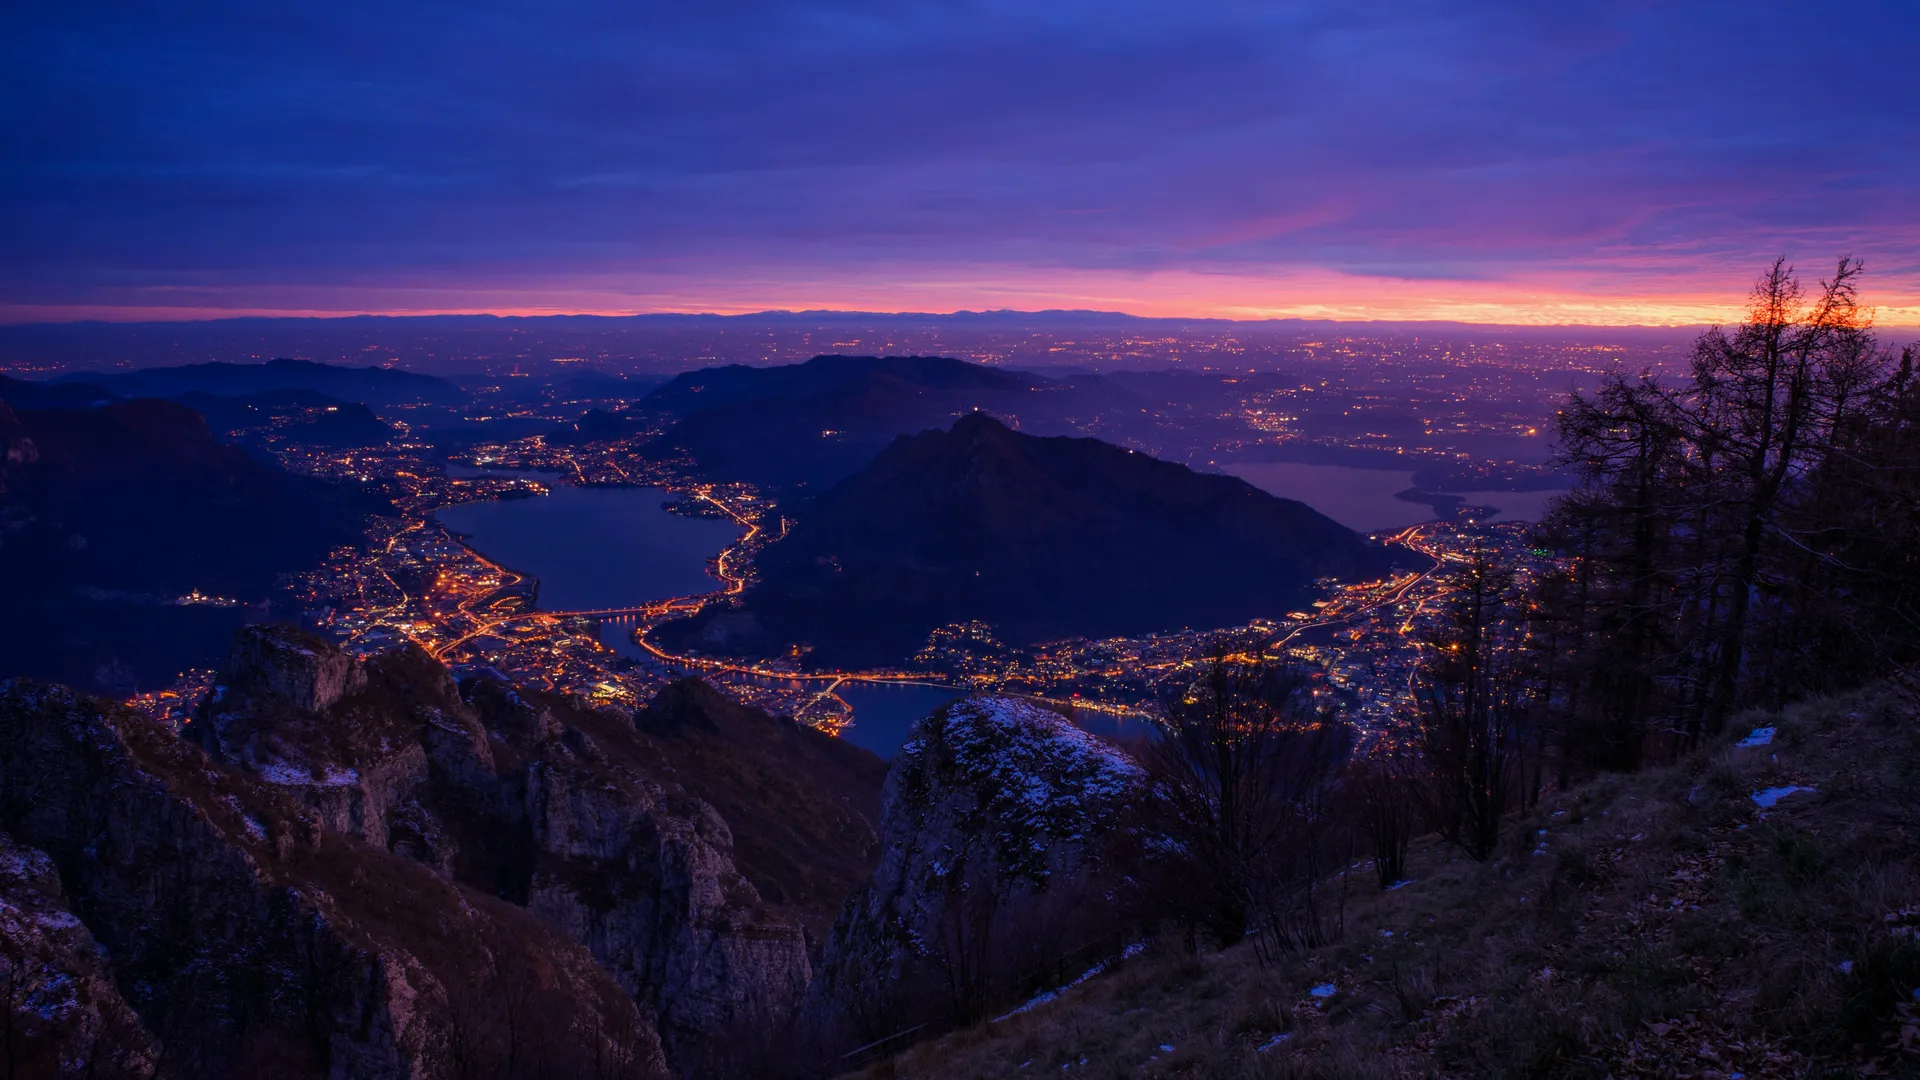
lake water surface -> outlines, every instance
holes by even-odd
[[[436,516],[490,559],[539,579],[539,604],[546,610],[589,610],[630,607],[649,601],[718,590],[721,583],[705,571],[708,560],[740,537],[742,529],[730,521],[690,518],[666,512],[659,507],[672,493],[656,488],[581,488],[555,482],[555,477],[495,472],[491,475],[526,475],[549,482],[551,494],[544,497],[464,504],[439,510]],[[854,710],[854,723],[844,732],[848,740],[887,758],[897,751],[912,723],[962,694],[932,686],[847,682],[837,692]],[[608,620],[601,624],[600,639],[609,648],[663,674],[674,674],[631,641],[632,622]],[[463,475],[479,475],[481,470],[465,469]]]
[[[1393,531],[1435,519],[1431,505],[1398,500],[1395,494],[1413,487],[1411,471],[1366,469],[1345,466],[1284,462],[1276,463],[1234,463],[1223,469],[1274,495],[1301,501],[1344,525],[1361,532]],[[1488,520],[1537,521],[1557,491],[1517,492],[1482,492],[1458,492],[1467,505],[1498,507],[1501,512]]]
[[[435,512],[441,523],[465,535],[473,548],[509,568],[538,578],[540,607],[559,611],[633,607],[650,601],[717,590],[722,584],[706,571],[707,560],[741,537],[742,529],[732,521],[692,518],[666,512],[660,505],[674,496],[659,488],[583,488],[552,483],[549,496],[455,505]]]
[[[912,724],[951,701],[964,696],[962,692],[939,687],[865,682],[849,682],[841,685],[836,692],[853,710],[854,722],[842,732],[844,737],[884,758],[891,758],[903,743]]]

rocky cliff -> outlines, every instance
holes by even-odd
[[[20,845],[0,831],[0,1002],[7,1010],[4,1033],[7,1076],[26,1077],[73,1075],[108,1077],[150,1074],[158,1062],[158,1047],[120,993],[92,935],[67,906],[54,865],[43,852]]]
[[[586,949],[658,1025],[669,1055],[682,1073],[712,1072],[746,1030],[762,1038],[791,1019],[813,975],[807,918],[768,901],[734,862],[735,833],[700,791],[746,803],[761,793],[800,792],[792,807],[804,820],[785,837],[802,841],[786,857],[854,867],[822,883],[799,878],[765,857],[755,858],[756,874],[784,897],[830,891],[834,908],[871,865],[873,828],[842,791],[877,793],[879,766],[849,759],[821,735],[734,705],[698,683],[672,688],[641,717],[594,709],[480,680],[457,687],[440,664],[414,649],[357,662],[322,640],[288,628],[250,628],[239,637],[221,683],[185,733],[215,758],[295,799],[327,829],[417,860],[453,881],[521,906]],[[770,764],[776,755],[786,761],[783,777]]]
[[[884,795],[880,860],[868,884],[850,900],[834,931],[812,1006],[826,1023],[841,1022],[853,1037],[878,1038],[932,1015],[953,1012],[973,1019],[987,1003],[1028,983],[1039,985],[1108,943],[1115,930],[1116,885],[1129,855],[1129,813],[1145,781],[1143,771],[1122,751],[1088,734],[1064,717],[1020,699],[982,696],[954,703],[916,724],[889,772]]]
[[[730,701],[696,680],[671,686],[637,716],[476,679],[458,685],[437,661],[415,648],[357,660],[321,638],[287,627],[247,627],[237,638],[218,684],[181,731],[59,688],[15,681],[0,693],[0,988],[12,988],[31,1043],[45,1059],[112,1061],[165,1076],[318,1075],[376,1077],[739,1075],[772,1062],[790,1041],[834,912],[874,866],[882,763],[867,752]]]
[[[448,881],[425,866],[328,826],[322,815],[244,768],[224,766],[146,718],[50,687],[17,681],[0,686],[0,827],[56,869],[70,909],[104,954],[116,986],[141,1023],[113,1037],[134,1065],[155,1045],[160,1076],[446,1077],[492,1075],[658,1075],[666,1069],[655,1032],[614,980],[580,947],[519,908]],[[103,990],[90,995],[102,1029],[125,1020]]]

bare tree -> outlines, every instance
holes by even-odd
[[[1165,836],[1175,877],[1162,895],[1170,909],[1223,944],[1238,942],[1253,928],[1276,933],[1288,948],[1320,924],[1311,887],[1318,876],[1325,789],[1350,743],[1347,727],[1314,706],[1310,678],[1299,669],[1275,663],[1215,655],[1194,682],[1168,697],[1145,756],[1153,775],[1152,798],[1156,825]]]
[[[1648,736],[1658,734],[1678,751],[1722,730],[1730,713],[1746,704],[1777,704],[1789,695],[1833,683],[1836,672],[1855,679],[1915,649],[1913,568],[1890,537],[1912,537],[1912,471],[1920,464],[1909,375],[1892,372],[1855,297],[1861,264],[1845,258],[1809,298],[1783,259],[1759,276],[1744,323],[1701,335],[1685,380],[1610,377],[1593,396],[1574,395],[1558,419],[1563,460],[1579,469],[1583,484],[1556,506],[1542,533],[1571,560],[1567,578],[1547,596],[1555,638],[1553,661],[1568,676],[1552,692],[1565,745],[1601,767],[1636,767]]]
[[[1453,577],[1449,623],[1428,642],[1428,661],[1417,683],[1415,717],[1426,774],[1418,789],[1429,821],[1440,835],[1478,861],[1492,854],[1516,790],[1522,724],[1533,693],[1524,673],[1525,656],[1513,616],[1514,591],[1512,575],[1479,549]]]
[[[1718,571],[1715,599],[1724,599],[1725,613],[1714,634],[1700,722],[1706,733],[1717,733],[1738,702],[1738,680],[1746,654],[1750,613],[1768,540],[1777,532],[1798,480],[1816,466],[1851,401],[1864,387],[1873,346],[1867,320],[1855,301],[1861,263],[1843,258],[1811,304],[1806,303],[1792,268],[1781,258],[1755,284],[1748,320],[1732,333],[1710,330],[1695,347],[1692,394],[1678,406],[1705,474],[1702,487],[1710,493],[1730,541]]]
[[[1382,891],[1404,878],[1410,843],[1419,827],[1419,801],[1415,792],[1419,778],[1419,761],[1388,737],[1375,741],[1364,754],[1350,762],[1345,777],[1349,815],[1354,826],[1364,837]]]
[[[999,915],[1005,898],[996,874],[991,871],[988,857],[969,857],[984,853],[963,850],[946,877],[946,896],[941,912],[939,954],[955,1020],[964,1027],[985,1021],[992,996]]]

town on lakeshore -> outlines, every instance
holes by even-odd
[[[639,428],[612,440],[557,446],[541,435],[474,445],[450,461],[403,434],[385,446],[329,449],[276,440],[274,449],[286,468],[309,476],[374,484],[390,494],[398,516],[372,518],[364,546],[340,546],[320,568],[298,575],[286,590],[302,621],[363,656],[413,642],[458,673],[483,673],[589,702],[635,708],[673,678],[696,673],[744,702],[835,734],[854,723],[853,708],[837,692],[853,684],[900,684],[1026,695],[1072,712],[1093,729],[1120,732],[1146,715],[1165,686],[1222,650],[1307,663],[1318,675],[1315,694],[1382,735],[1408,707],[1421,650],[1441,618],[1449,568],[1482,552],[1525,577],[1550,557],[1532,546],[1526,521],[1477,521],[1477,507],[1454,507],[1449,517],[1374,536],[1432,559],[1432,567],[1369,580],[1317,579],[1318,596],[1302,609],[1232,627],[1200,627],[1096,640],[1075,638],[1010,649],[983,623],[938,627],[908,665],[858,670],[819,670],[790,655],[748,659],[665,649],[648,638],[654,627],[742,593],[754,579],[754,556],[791,526],[776,501],[749,484],[702,481],[687,466],[638,452],[660,429]],[[728,520],[739,527],[739,538],[706,562],[713,589],[629,606],[558,610],[541,605],[536,577],[490,558],[435,516],[445,508],[473,502],[538,498],[563,485],[653,489],[671,494],[669,512]],[[212,685],[213,672],[193,669],[172,686],[135,694],[131,703],[179,723]],[[1326,387],[1322,382],[1240,405],[1247,424],[1270,440],[1286,440],[1269,429],[1295,418],[1274,410],[1274,400]],[[1522,415],[1491,420],[1503,429],[1527,428]],[[1365,432],[1339,445],[1377,450]],[[1502,365],[1481,368],[1506,378]]]

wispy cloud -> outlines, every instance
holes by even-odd
[[[17,13],[0,53],[0,304],[17,313],[129,309],[400,310],[842,307],[1112,306],[1152,313],[1285,312],[1535,321],[1630,321],[1736,303],[1757,264],[1783,251],[1813,266],[1843,252],[1867,257],[1880,303],[1920,309],[1920,90],[1907,75],[1920,12],[1907,3],[1790,3],[1454,4],[818,3],[675,5],[585,2],[381,5],[348,3],[42,6]]]

